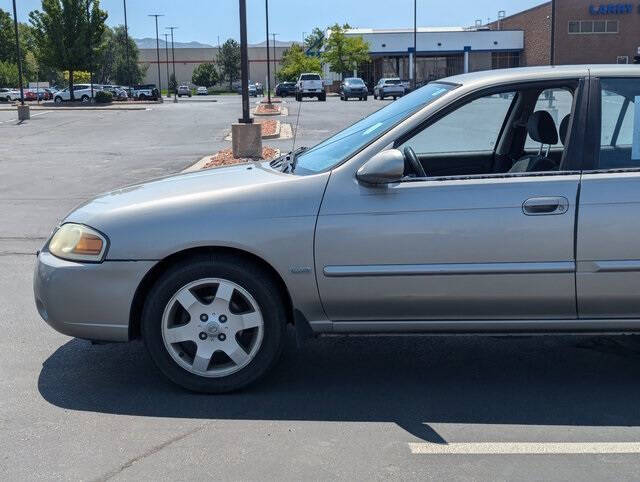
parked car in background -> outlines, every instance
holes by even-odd
[[[187,85],[183,84],[178,87],[177,92],[177,96],[179,97],[186,96],[191,97],[192,95],[191,88]]]
[[[381,78],[374,89],[374,99],[378,99],[382,100],[386,97],[393,97],[394,100],[401,97],[405,94],[405,88],[402,82],[399,78]]]
[[[368,91],[366,86],[364,82],[361,78],[346,78],[341,83],[339,92],[341,100],[346,101],[350,98],[355,97],[362,101],[366,101],[368,97]]]
[[[112,95],[114,100],[125,100],[128,98],[128,94],[127,90],[123,87],[115,85],[102,85],[103,90],[110,92]]]
[[[257,89],[255,85],[255,84],[251,83],[253,84],[249,84],[248,89],[249,96],[253,97],[257,97]]]
[[[299,77],[296,86],[296,100],[301,102],[304,97],[317,97],[319,101],[326,101],[326,91],[324,87],[324,83],[322,77],[317,73],[302,73]]]
[[[262,83],[261,82],[257,82],[255,83],[256,91],[257,95],[264,95],[264,88]]]
[[[19,100],[20,98],[20,93],[19,89],[7,88],[0,88],[0,100],[9,101],[7,102],[12,101]]]
[[[208,90],[206,87],[200,86],[201,87],[197,87],[196,92],[197,95],[208,95]]]
[[[158,100],[160,96],[160,93],[155,84],[142,84],[138,85],[134,85],[132,91],[132,97],[136,100],[142,100],[140,101],[149,100]]]
[[[285,81],[277,84],[275,90],[276,96],[285,97],[291,95],[295,95],[296,83],[294,82],[289,82]]]
[[[83,103],[88,103],[92,102],[93,97],[97,91],[101,90],[100,85],[93,85],[93,91],[91,84],[74,84],[73,89],[74,95],[74,99]],[[69,87],[55,93],[54,102],[58,104],[71,99]]]
[[[27,101],[34,101],[38,100],[38,95],[33,91],[29,89],[24,89],[23,93],[24,95],[24,100]]]

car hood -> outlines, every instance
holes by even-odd
[[[112,259],[151,259],[137,248],[132,251],[125,248],[132,236],[153,240],[164,239],[165,245],[160,251],[171,251],[179,246],[187,246],[213,242],[212,227],[224,224],[228,226],[260,220],[288,217],[304,217],[317,215],[328,175],[300,176],[282,173],[269,167],[268,163],[253,163],[176,175],[133,185],[103,194],[82,205],[68,215],[64,222],[74,222],[88,225],[106,234],[113,247],[107,256]],[[160,252],[153,256],[164,255]]]

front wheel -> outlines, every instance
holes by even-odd
[[[172,267],[159,280],[149,294],[142,314],[142,333],[145,344],[156,365],[171,381],[189,390],[208,393],[223,393],[243,388],[261,377],[275,364],[282,350],[286,320],[284,305],[280,291],[271,276],[260,268],[240,258],[216,255],[195,257],[189,262]]]
[[[84,95],[84,96],[81,97],[81,101],[84,105],[85,104],[89,103],[89,96]]]
[[[54,103],[56,104],[60,104],[64,101],[63,100],[61,97],[57,96],[56,98],[55,96]]]

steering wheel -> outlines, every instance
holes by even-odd
[[[410,165],[412,169],[418,177],[423,178],[427,177],[427,174],[423,166],[419,160],[414,150],[410,146],[406,146],[403,151],[405,159]]]

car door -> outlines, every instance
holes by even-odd
[[[583,174],[577,230],[577,282],[578,310],[580,318],[640,318],[640,217],[639,213],[640,199],[640,79],[636,77],[594,79],[592,104],[600,108],[600,115],[593,115],[590,137],[595,143],[592,164],[587,166]]]
[[[328,318],[347,329],[359,326],[391,326],[400,322],[427,321],[431,327],[452,327],[437,321],[490,320],[518,323],[524,320],[564,320],[576,318],[574,239],[576,203],[580,174],[575,171],[562,170],[548,173],[498,174],[410,179],[381,187],[372,187],[335,175],[330,179],[318,219],[316,235],[316,270],[320,295]],[[442,118],[460,127],[461,131],[445,129],[433,135],[429,129],[437,130],[438,122],[421,132],[436,139],[439,145],[453,143],[459,151],[469,155],[495,145],[509,111],[510,98],[490,97],[495,106],[471,102]],[[424,140],[417,135],[404,144],[416,146]],[[408,323],[404,327],[425,325]]]

